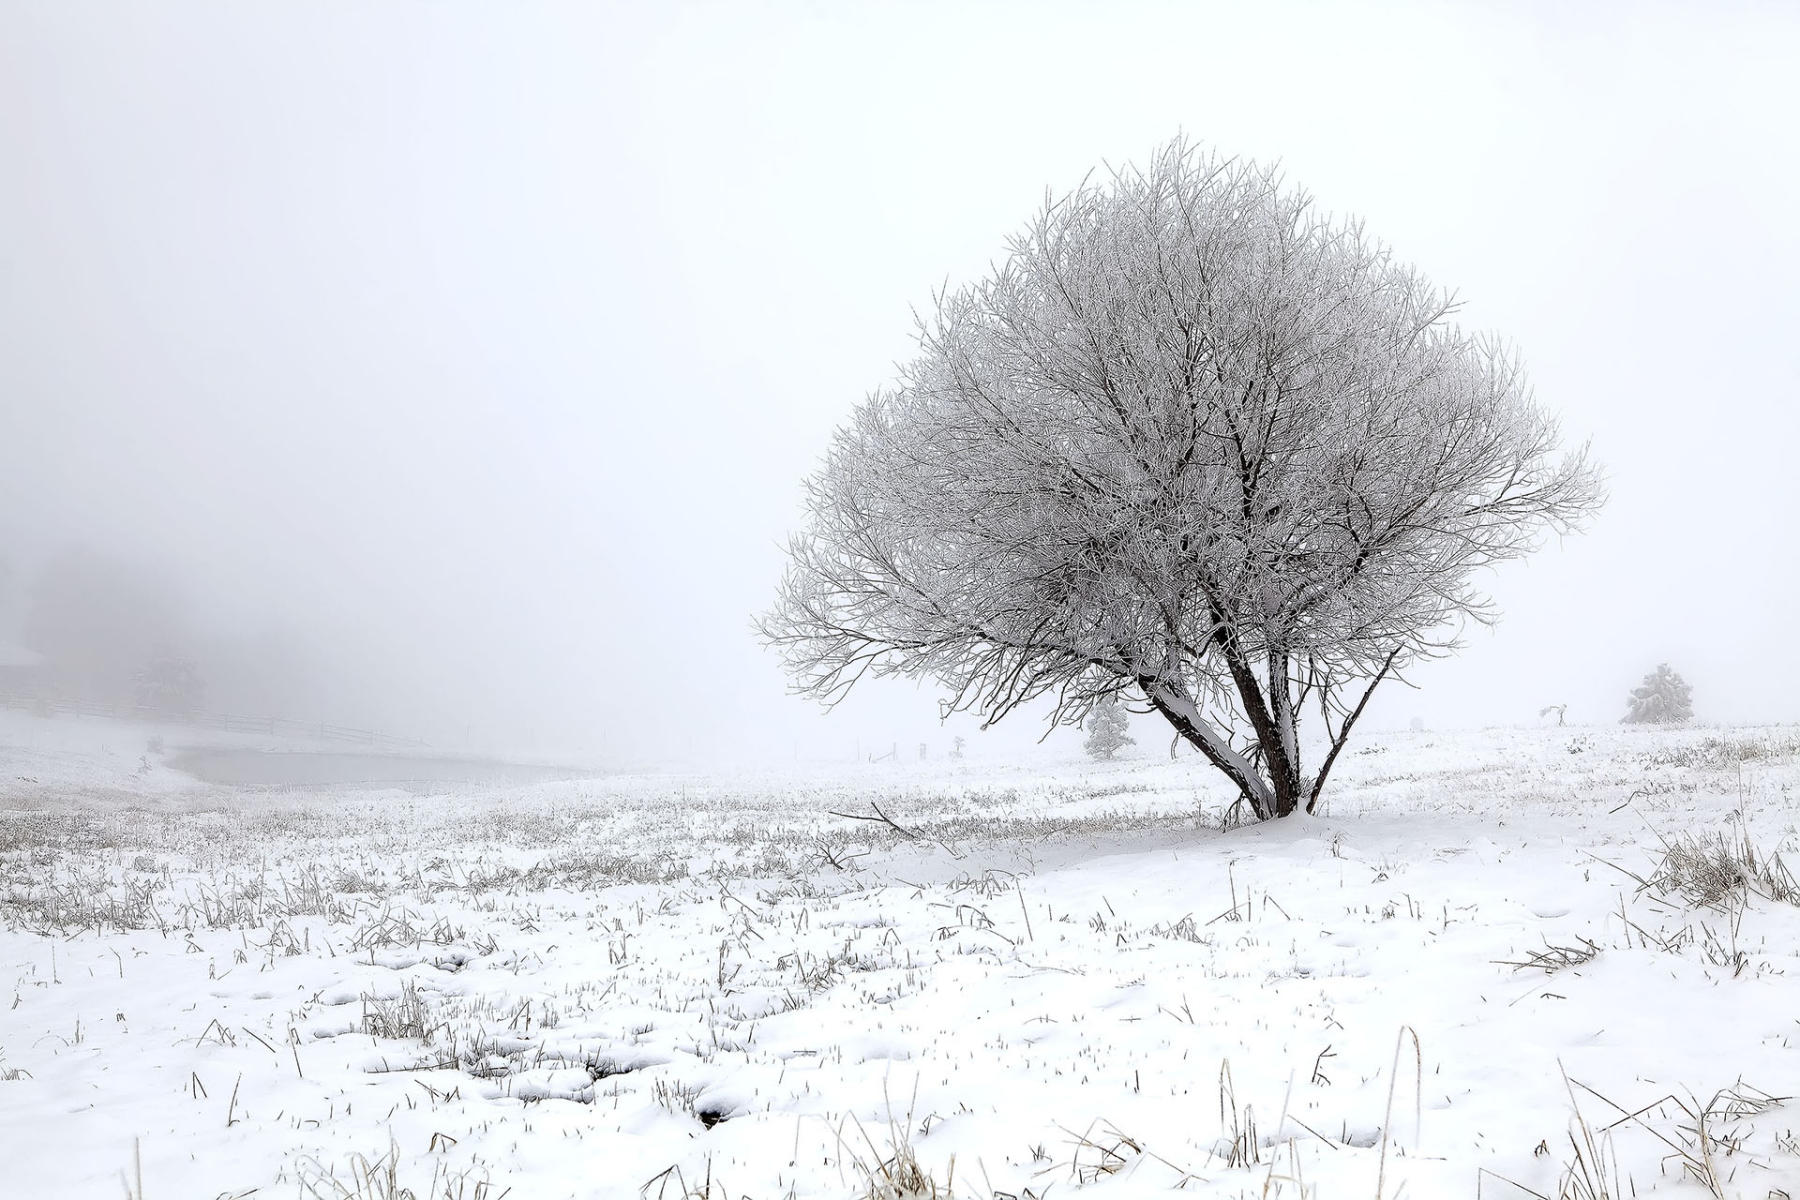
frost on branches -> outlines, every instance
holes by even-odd
[[[1039,697],[1070,725],[1125,688],[1161,715],[1233,783],[1261,819],[1312,807],[1373,688],[1419,659],[1452,648],[1460,621],[1492,616],[1472,580],[1477,569],[1525,555],[1544,532],[1573,530],[1600,505],[1601,487],[1584,451],[1561,455],[1555,423],[1535,405],[1519,363],[1499,342],[1467,334],[1450,322],[1455,304],[1348,220],[1330,218],[1267,167],[1209,156],[1176,141],[1141,170],[1126,169],[1050,203],[1011,241],[1007,258],[988,279],[938,296],[896,385],[872,394],[837,433],[824,465],[804,484],[809,522],[794,538],[776,605],[758,623],[765,640],[781,649],[798,691],[836,704],[864,674],[934,679],[948,690],[945,712],[973,710],[990,722]],[[1302,761],[1301,713],[1320,723],[1321,760]]]
[[[1086,724],[1089,732],[1084,744],[1085,751],[1092,758],[1110,760],[1119,749],[1136,741],[1127,734],[1128,720],[1125,710],[1115,701],[1109,699],[1095,704],[1087,713]]]
[[[1627,712],[1621,723],[1681,724],[1692,720],[1691,687],[1664,662],[1646,676],[1641,684],[1630,693]]]

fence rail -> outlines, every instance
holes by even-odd
[[[228,732],[291,736],[377,747],[426,747],[426,741],[322,722],[309,722],[287,718],[206,712],[180,712],[139,705],[103,704],[90,701],[54,699],[26,694],[0,692],[0,707],[30,711],[43,715],[59,715],[178,724]]]

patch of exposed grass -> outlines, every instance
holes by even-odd
[[[1679,767],[1703,769],[1726,769],[1749,763],[1785,760],[1800,756],[1800,731],[1772,733],[1763,733],[1742,737],[1709,736],[1694,744],[1657,750],[1647,755],[1644,761],[1650,767]]]

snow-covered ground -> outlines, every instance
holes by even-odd
[[[624,777],[428,795],[396,791],[229,791],[142,764],[142,736],[30,729],[15,718],[0,737],[0,1016],[0,1195],[59,1196],[729,1197],[946,1195],[988,1197],[1196,1195],[1234,1197],[1800,1196],[1800,1098],[1800,1009],[1800,906],[1730,888],[1711,906],[1654,883],[1668,845],[1698,834],[1790,853],[1795,849],[1800,730],[1583,728],[1367,735],[1340,761],[1323,815],[1222,830],[1223,793],[1198,759],[862,766],[756,777]]]

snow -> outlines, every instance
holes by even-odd
[[[907,1154],[955,1196],[1320,1196],[1555,1196],[1583,1117],[1629,1195],[1704,1196],[1677,1147],[1700,1157],[1692,1113],[1710,1106],[1711,1164],[1725,1196],[1800,1194],[1796,1107],[1759,1099],[1800,1094],[1800,907],[1753,896],[1735,917],[1644,888],[1668,837],[1741,828],[1767,850],[1793,851],[1800,730],[1581,728],[1361,735],[1340,760],[1320,815],[1220,830],[1227,797],[1201,759],[907,764],[729,777],[620,777],[448,792],[227,790],[94,746],[101,735],[14,722],[0,729],[0,984],[0,1106],[9,1196],[142,1195],[357,1195],[356,1174],[391,1155],[401,1187],[461,1196],[866,1196]],[[1554,972],[1511,965],[1585,938],[1599,953]],[[840,817],[875,805],[908,830]]]

